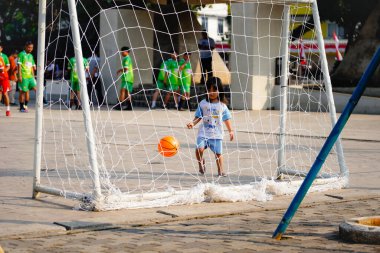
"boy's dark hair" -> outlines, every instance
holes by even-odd
[[[121,48],[121,52],[128,51],[129,53],[130,48],[126,46],[125,46]]]
[[[3,47],[3,43],[1,42],[0,42],[0,47],[4,48]]]
[[[219,101],[223,103],[227,104],[227,99],[226,99],[223,85],[221,79],[217,77],[212,77],[207,80],[206,85],[207,92],[209,92],[213,86],[213,89],[218,91],[219,93]],[[206,99],[209,103],[209,98],[207,95]]]
[[[30,46],[28,45],[33,45],[33,42],[32,41],[28,41],[25,43],[25,47]]]

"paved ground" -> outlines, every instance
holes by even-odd
[[[354,244],[343,242],[337,237],[338,224],[349,218],[364,216],[379,215],[380,199],[380,132],[378,128],[380,121],[380,116],[372,115],[354,115],[343,132],[343,145],[345,150],[346,160],[351,172],[349,189],[330,192],[309,194],[286,233],[288,240],[274,241],[271,236],[288,205],[291,198],[284,196],[267,203],[258,202],[236,203],[207,203],[190,206],[104,212],[99,213],[76,211],[72,209],[73,201],[45,195],[39,201],[31,199],[31,166],[32,162],[34,114],[21,115],[14,111],[11,119],[0,118],[0,130],[8,133],[2,136],[0,147],[3,157],[0,162],[0,207],[0,245],[7,252],[250,252],[254,251],[267,252],[279,251],[298,252],[308,251],[313,252],[337,251],[348,252],[380,252],[380,246]],[[54,224],[55,221],[74,230],[66,230],[63,226]]]

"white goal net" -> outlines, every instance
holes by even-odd
[[[45,60],[46,98],[49,103],[39,110],[42,115],[41,146],[40,163],[36,165],[37,181],[35,191],[58,194],[79,199],[83,208],[102,210],[149,207],[224,201],[270,200],[277,195],[295,193],[315,159],[334,123],[335,113],[328,73],[326,75],[327,61],[317,35],[319,19],[313,18],[313,1],[233,1],[210,5],[210,1],[125,1],[81,0],[75,1],[79,25],[74,25],[67,0],[51,0],[47,2]],[[192,129],[185,127],[194,117],[196,108],[209,94],[202,79],[201,55],[206,51],[212,58],[212,71],[214,76],[220,78],[230,113],[234,138],[232,142],[225,126],[222,150],[224,177],[219,177],[214,153],[208,147],[204,153],[206,172],[201,175],[195,153],[199,124]],[[339,144],[328,157],[314,186],[314,190],[340,188],[345,186],[343,153]],[[185,93],[172,87],[174,91],[164,108],[165,96],[170,93],[171,77],[183,78],[183,72],[167,66],[166,70],[161,68],[163,62],[167,62],[175,51],[179,57],[170,62],[180,68],[185,53],[191,53],[189,62],[192,78],[188,100]],[[158,141],[165,136],[174,136],[180,145],[177,155],[164,158],[157,150]],[[119,69],[125,69],[126,46],[133,66],[128,65],[128,72],[133,71],[134,79],[117,73]],[[198,46],[205,30],[215,43],[207,48]],[[72,62],[78,52],[88,61],[88,69]],[[121,100],[121,93],[129,89],[131,102]],[[159,90],[154,109],[151,103],[158,86]],[[79,29],[79,44],[73,35]],[[166,82],[159,76],[168,72]],[[80,92],[75,92],[75,84],[80,85]],[[176,110],[179,103],[183,110]],[[206,80],[212,77],[204,75]]]

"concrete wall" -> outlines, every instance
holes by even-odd
[[[134,67],[135,82],[134,83],[135,87],[142,83],[152,83],[153,49],[153,20],[150,14],[145,11],[121,9],[119,10],[107,10],[101,13],[100,22],[100,43],[101,73],[104,85],[107,92],[107,99],[109,103],[116,103],[120,86],[120,78],[116,75],[116,71],[121,68],[121,62],[122,58],[119,52],[121,47],[126,46],[131,48],[130,54],[133,61]]]
[[[232,41],[231,46],[233,51],[231,55],[230,66],[231,64],[231,90],[232,94],[231,99],[231,107],[235,109],[251,109],[258,110],[272,108],[271,99],[274,87],[275,65],[275,57],[280,56],[281,44],[281,34],[283,6],[267,4],[243,3],[231,4],[232,20],[232,26],[231,35]]]

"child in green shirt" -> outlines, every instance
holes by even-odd
[[[179,110],[183,110],[182,107],[183,103],[187,103],[190,110],[191,110],[190,101],[190,88],[192,84],[193,80],[193,75],[191,63],[190,61],[191,53],[187,52],[185,52],[183,56],[183,60],[182,58],[179,63],[180,67],[179,69],[180,75],[180,80],[181,98],[179,102],[178,109]]]
[[[69,107],[71,110],[71,108],[75,103],[77,111],[81,109],[80,84],[77,70],[76,59],[77,58],[73,57],[69,60],[69,63],[67,69],[69,70],[70,74],[70,81],[71,85],[70,96],[70,102]],[[87,59],[83,57],[83,64],[86,72],[89,72],[89,65]]]
[[[133,70],[133,66],[131,58],[129,55],[129,47],[122,47],[120,51],[121,51],[121,55],[123,56],[122,63],[122,69],[117,70],[117,74],[123,73],[121,75],[121,85],[119,99],[119,104],[114,108],[118,110],[123,110],[122,106],[123,102],[127,102],[127,107],[124,109],[128,110],[132,110],[132,102],[131,93],[133,89],[134,77]]]
[[[173,95],[175,105],[178,109],[178,96],[180,91],[179,90],[179,65],[177,60],[177,56],[176,52],[173,51],[171,54],[171,58],[166,61],[167,72],[166,73],[164,81],[164,84],[168,86],[170,92],[167,93],[165,97],[164,102],[165,106],[167,105],[170,99],[171,95]]]

